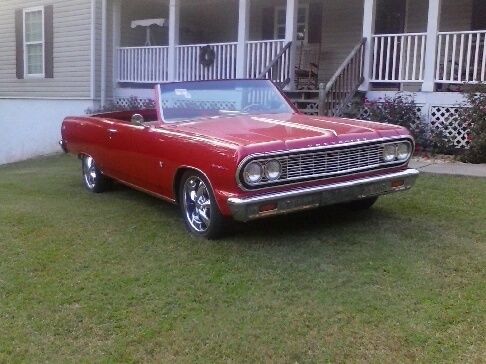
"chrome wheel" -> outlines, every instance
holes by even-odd
[[[204,181],[200,178],[196,176],[193,176],[186,180],[183,189],[183,204],[185,216],[188,222],[195,231],[199,233],[205,233],[209,228],[211,224],[211,198],[207,187]]]
[[[83,159],[83,173],[86,186],[91,190],[93,190],[96,186],[97,181],[98,177],[96,166],[93,158],[89,156],[88,156]]]

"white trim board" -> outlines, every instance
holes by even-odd
[[[32,96],[0,96],[0,100],[49,100],[70,101],[92,101],[96,100],[89,97],[44,97],[38,96],[40,97]]]

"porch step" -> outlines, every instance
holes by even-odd
[[[294,99],[292,98],[291,100],[296,103],[308,104],[311,103],[318,103],[319,101],[319,99],[318,98],[312,99]]]
[[[319,90],[296,90],[292,91],[284,91],[287,97],[288,97],[293,100],[296,99],[303,99],[301,100],[308,99],[318,99],[319,94]]]

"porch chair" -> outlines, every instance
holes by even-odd
[[[311,48],[306,48],[303,42],[302,42],[299,48],[299,55],[297,63],[296,61],[295,74],[295,84],[297,90],[317,90],[319,86],[318,73],[319,75],[320,51],[320,43],[317,49]]]

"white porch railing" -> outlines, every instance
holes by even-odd
[[[176,77],[179,81],[208,80],[219,79],[232,79],[236,78],[236,62],[237,42],[230,43],[214,43],[209,45],[215,52],[215,57],[214,64],[208,68],[200,64],[200,56],[201,48],[207,44],[181,45],[176,47],[177,66]]]
[[[403,34],[392,34],[374,35],[372,38],[372,50],[373,64],[371,82],[422,82],[424,77],[426,33],[407,33]]]
[[[207,44],[181,45],[176,47],[176,79],[180,81],[208,80],[217,79],[236,79],[237,55],[237,41],[229,43],[216,43],[208,44],[214,51],[216,56],[213,65],[206,67],[201,64],[200,60],[201,48]],[[155,83],[168,81],[168,46],[161,47],[122,47],[117,50],[118,82],[135,83]],[[248,41],[246,47],[247,57],[246,78],[259,78],[268,65],[275,59],[284,48],[286,42],[282,40],[272,40],[268,41]],[[281,73],[275,81],[284,81],[289,77],[287,68],[290,63],[290,53],[283,58],[284,64],[280,67]]]
[[[438,36],[437,65],[436,63],[436,83],[462,83],[466,82],[471,83],[485,82],[486,72],[486,50],[485,46],[486,40],[486,30],[481,31],[449,32],[440,32]]]
[[[247,41],[247,61],[246,74],[248,78],[258,78],[262,73],[265,69],[279,53],[284,47],[286,42],[283,40],[270,40],[266,41]]]
[[[118,78],[118,82],[143,83],[153,83],[166,82],[168,79],[167,67],[168,61],[168,47],[123,47],[117,49]]]

